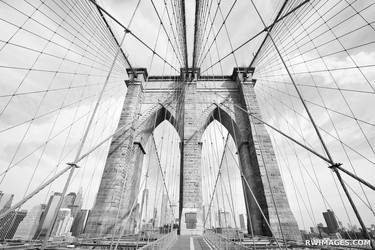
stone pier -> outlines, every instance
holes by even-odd
[[[180,75],[172,76],[148,76],[145,69],[135,69],[129,72],[128,90],[119,124],[128,126],[120,136],[112,141],[96,202],[88,221],[86,233],[93,236],[100,236],[111,233],[131,211],[131,206],[134,202],[138,193],[140,177],[144,148],[154,128],[165,120],[170,121],[177,131],[181,139],[180,201],[179,214],[181,235],[202,235],[204,218],[202,206],[202,149],[201,138],[207,126],[214,120],[219,121],[229,132],[236,142],[240,165],[244,175],[243,189],[248,208],[248,227],[252,226],[256,235],[271,236],[272,231],[276,237],[281,238],[281,232],[289,239],[297,240],[301,239],[296,221],[290,209],[280,174],[270,137],[264,125],[250,116],[248,112],[262,118],[254,90],[255,82],[252,78],[253,69],[235,68],[232,75],[224,76],[199,76],[199,69],[182,69]],[[250,193],[247,182],[254,193],[255,199]],[[128,225],[128,231],[131,232],[134,225]]]

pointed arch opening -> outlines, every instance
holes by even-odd
[[[224,110],[216,107],[210,114],[204,125],[204,131],[201,138],[202,146],[202,158],[201,162],[202,174],[202,191],[204,222],[204,227],[207,229],[223,228],[230,230],[235,228],[246,232],[247,211],[245,203],[240,171],[240,161],[238,156],[237,143],[240,135],[240,131],[232,117]]]
[[[178,228],[179,215],[178,210],[180,186],[180,163],[181,159],[180,144],[181,142],[177,124],[175,119],[169,110],[162,106],[160,109],[152,113],[147,119],[144,127],[138,132],[142,134],[138,138],[145,147],[145,153],[142,166],[140,181],[140,191],[138,197],[138,215],[135,232],[145,231],[167,232],[174,228]]]

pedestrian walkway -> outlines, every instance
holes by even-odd
[[[202,236],[178,236],[178,238],[177,240],[170,250],[209,250],[211,249],[207,244],[203,238]]]

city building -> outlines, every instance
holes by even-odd
[[[349,232],[350,231],[357,232],[361,231],[358,229],[358,226],[354,224],[355,225],[352,225],[348,223]]]
[[[72,235],[77,237],[78,236],[84,232],[84,228],[89,214],[89,210],[83,209],[81,210],[80,210],[74,218],[71,229]]]
[[[4,212],[10,208],[13,200],[14,195],[12,194],[10,194],[4,193],[0,191],[0,213]]]
[[[147,213],[148,199],[149,191],[148,189],[144,189],[143,191],[141,205],[139,216],[139,222],[140,220],[139,227],[140,228],[142,228],[142,223],[147,223]]]
[[[161,209],[160,218],[160,226],[163,226],[169,223],[168,218],[167,220],[168,216],[169,208],[168,210],[169,204],[168,205],[169,201],[168,196],[167,194],[163,194],[162,197]]]
[[[80,188],[76,196],[73,206],[71,208],[73,217],[75,217],[80,210],[82,209],[83,203],[83,193],[82,188]]]
[[[57,209],[58,204],[60,199],[62,195],[61,193],[56,192],[52,195],[51,195],[41,219],[38,229],[36,234],[37,234],[36,238],[41,239],[42,239],[47,236],[46,235],[50,226],[52,226],[53,221],[53,217]]]
[[[318,227],[310,227],[310,233],[314,234],[318,234],[319,232]]]
[[[219,209],[218,211],[218,215],[219,227],[227,228],[228,227],[232,227],[231,214],[230,212],[222,211]]]
[[[203,223],[206,223],[206,225],[210,225],[208,223],[210,222],[207,220],[206,222],[206,218],[208,218],[206,212],[207,214],[206,210],[206,206],[203,205],[202,208],[202,217]]]
[[[158,215],[156,206],[153,211],[153,216],[152,221],[153,227],[157,227],[159,226],[158,222],[159,224]]]
[[[71,192],[65,196],[63,202],[61,206],[61,208],[71,208],[74,204],[76,197],[77,196],[75,192]]]
[[[323,216],[327,225],[328,231],[328,233],[333,234],[338,232],[339,226],[337,220],[333,211],[329,209],[328,208],[327,212],[323,212]]]
[[[77,194],[74,202],[74,206],[77,206],[81,208],[83,204],[83,192],[82,188],[80,188]]]
[[[134,208],[130,211],[130,215],[128,219],[129,224],[127,230],[125,230],[129,233],[135,233],[137,229],[137,226],[139,222],[139,219],[140,205],[141,204],[137,203]],[[122,219],[127,219],[125,218],[124,218]]]
[[[42,214],[46,207],[46,205],[45,204],[41,204],[33,207],[27,214],[18,227],[18,228],[13,238],[15,239],[26,240],[31,240],[34,238],[38,228]]]
[[[18,227],[21,222],[25,217],[27,213],[26,209],[21,211],[13,211],[6,216],[1,219],[0,220],[0,240],[8,239],[12,239]]]
[[[242,230],[246,230],[245,223],[244,214],[240,214],[239,216],[240,228]]]
[[[71,210],[68,208],[61,208],[58,213],[54,227],[52,231],[51,236],[61,237],[62,236],[69,236],[71,235],[70,231],[72,226],[73,220],[73,218],[71,214]]]

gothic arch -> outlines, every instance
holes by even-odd
[[[135,129],[136,134],[135,141],[140,143],[145,146],[151,134],[163,121],[167,121],[174,127],[176,131],[179,135],[180,139],[181,140],[180,134],[178,132],[178,123],[176,119],[171,112],[169,107],[165,107],[160,104],[158,109],[154,111],[149,114],[146,113],[144,118],[140,118],[141,123],[139,127]]]
[[[212,108],[208,110],[207,115],[202,127],[202,131],[203,133],[210,124],[212,122],[215,120],[217,121],[225,127],[235,141],[235,142],[239,142],[241,138],[241,132],[236,122],[231,115],[216,104],[214,104]]]
[[[202,135],[207,127],[215,120],[221,124],[229,133],[234,140],[236,149],[238,153],[238,161],[242,170],[243,174],[251,176],[250,184],[253,188],[258,187],[256,193],[257,199],[261,206],[264,214],[269,220],[268,211],[268,207],[266,202],[265,193],[262,186],[261,174],[257,163],[254,149],[251,145],[252,137],[250,123],[247,114],[241,111],[234,114],[227,105],[219,105],[214,103],[212,107],[207,110],[207,115],[202,127]],[[244,192],[244,200],[250,206],[251,214],[247,210],[248,217],[252,222],[254,231],[258,233],[262,233],[266,235],[270,235],[270,232],[265,221],[262,217],[256,204],[244,183],[242,183]]]
[[[136,69],[140,81],[127,81],[128,89],[118,127],[128,126],[127,130],[118,137],[113,139],[109,148],[115,150],[109,154],[107,159],[95,205],[91,214],[86,228],[88,233],[94,235],[103,235],[110,233],[109,229],[114,225],[117,214],[116,207],[121,207],[121,216],[125,215],[131,208],[139,187],[140,166],[145,152],[143,148],[153,131],[162,122],[168,119],[179,133],[181,158],[180,193],[180,234],[203,234],[201,170],[200,166],[202,133],[213,120],[217,120],[228,130],[232,137],[236,140],[240,165],[249,190],[254,192],[245,191],[246,201],[248,205],[248,217],[252,224],[254,233],[258,235],[271,235],[266,221],[268,221],[276,235],[280,237],[276,214],[276,206],[279,213],[283,214],[281,226],[288,239],[299,239],[298,227],[289,207],[270,138],[264,125],[258,122],[250,122],[249,114],[243,110],[261,116],[254,89],[254,81],[243,81],[248,69],[237,69],[230,79],[223,80],[211,79],[208,89],[204,84],[197,88],[198,82],[207,81],[205,79],[184,83],[182,99],[174,100],[178,93],[171,96],[171,83],[162,78],[155,77],[153,82],[162,84],[157,88],[152,86],[144,87],[143,83],[147,77],[146,69]],[[187,227],[192,221],[191,214],[196,214],[195,219],[196,223],[194,228]],[[154,105],[141,114],[141,105]],[[257,130],[257,136],[253,136],[252,129]],[[272,176],[272,183],[268,179],[268,175]],[[259,157],[265,152],[267,157]],[[270,195],[273,190],[274,201]],[[221,92],[218,98],[217,92]],[[264,219],[261,213],[265,215]]]

